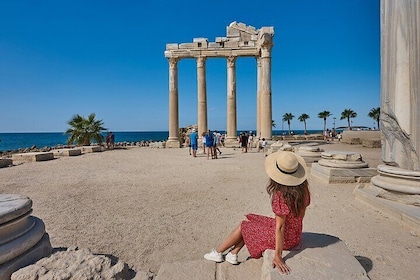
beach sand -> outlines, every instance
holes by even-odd
[[[268,178],[264,170],[264,154],[253,151],[244,154],[238,149],[221,148],[223,153],[217,160],[209,160],[201,153],[196,159],[189,155],[187,149],[157,149],[136,147],[62,158],[43,162],[26,163],[16,166],[0,169],[0,192],[27,195],[33,200],[33,214],[43,220],[54,248],[77,246],[90,249],[94,253],[111,255],[125,262],[135,271],[150,271],[157,273],[162,263],[203,259],[203,255],[216,245],[250,212],[272,216],[269,198],[265,190]],[[352,193],[356,184],[329,185],[313,178],[309,178],[312,200],[304,221],[304,231],[333,235],[344,241],[350,250],[366,269],[371,279],[418,279],[420,275],[419,257],[420,240],[414,233],[404,228],[396,221],[369,206],[355,200]],[[381,164],[381,149],[365,148],[359,145],[340,144],[323,144],[324,150],[359,151],[371,168]],[[245,248],[239,255],[240,262],[249,256]]]

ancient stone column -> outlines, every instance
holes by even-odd
[[[227,58],[227,136],[225,141],[225,145],[229,147],[238,145],[237,136],[237,122],[236,99],[236,57],[232,56]]]
[[[259,74],[261,77],[259,82],[260,96],[260,120],[261,138],[264,138],[269,141],[272,137],[272,107],[271,84],[271,52],[272,44],[271,40],[267,40],[262,44],[261,51],[261,56],[260,60],[261,64],[261,70]]]
[[[197,70],[198,92],[198,134],[201,139],[202,137],[202,133],[207,131],[207,124],[208,126],[207,117],[207,109],[206,86],[206,57],[201,56],[197,58]]]
[[[413,0],[381,0],[381,127],[382,149],[382,159],[385,164],[378,166],[379,175],[372,178],[372,184],[380,189],[376,196],[411,205],[420,206],[420,168],[419,163],[420,141],[420,63],[420,39],[419,35],[420,23],[420,2]],[[418,215],[417,219],[420,219],[420,207],[417,207]]]
[[[179,124],[178,101],[178,71],[177,66],[178,58],[174,57],[170,57],[169,60],[169,136],[165,146],[168,148],[180,148],[179,131]]]
[[[261,100],[261,93],[260,89],[261,81],[261,59],[258,57],[256,58],[257,62],[257,100],[256,105],[257,103],[256,114],[256,134],[257,138],[260,138],[261,134]]]

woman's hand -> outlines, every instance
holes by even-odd
[[[276,255],[275,256],[273,260],[272,266],[273,268],[277,267],[280,273],[283,274],[289,274],[291,270],[285,263],[283,259],[280,257]]]

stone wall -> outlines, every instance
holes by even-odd
[[[342,136],[342,142],[348,144],[354,144],[358,145],[363,143],[363,140],[369,139],[370,140],[380,140],[381,138],[381,132],[378,130],[353,130],[351,131],[343,131]]]

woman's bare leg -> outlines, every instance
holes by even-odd
[[[217,252],[221,252],[222,253],[233,246],[232,254],[237,254],[241,249],[244,245],[243,236],[242,238],[241,224],[239,224],[228,236],[216,249]]]

